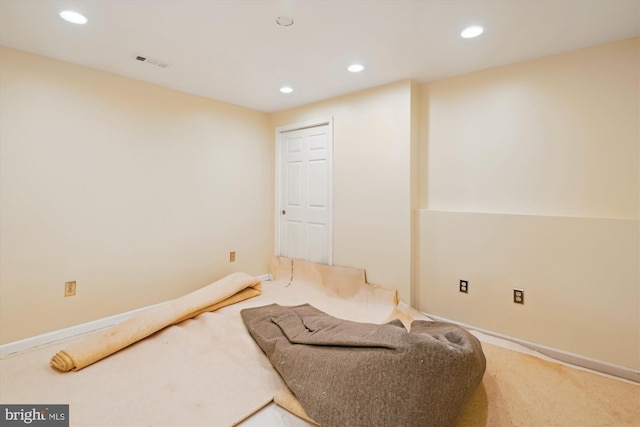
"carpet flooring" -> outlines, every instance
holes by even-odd
[[[51,404],[70,403],[70,426],[136,427],[141,426],[230,426],[241,422],[266,405],[286,387],[244,327],[238,311],[242,309],[276,302],[283,305],[310,303],[334,316],[356,321],[382,323],[391,315],[396,304],[394,291],[367,285],[362,270],[320,267],[296,261],[291,272],[291,261],[279,259],[275,263],[275,281],[263,283],[263,294],[250,299],[169,327],[130,347],[77,372],[60,373],[49,367],[49,358],[62,348],[84,338],[79,336],[62,343],[54,343],[0,360],[0,403]],[[458,421],[457,427],[505,427],[512,426],[545,427],[640,426],[640,384],[605,376],[497,345],[480,337],[487,361],[487,369],[480,386],[472,396]],[[282,416],[280,426],[292,425]],[[404,312],[419,318],[413,309]]]
[[[483,342],[483,350],[487,359],[487,368],[481,385],[471,398],[458,423],[458,427],[505,426],[550,427],[640,426],[640,385],[624,380],[620,380],[597,374]]]

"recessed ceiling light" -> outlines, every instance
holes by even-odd
[[[287,94],[294,92],[292,91],[294,90],[290,87],[286,86],[280,88],[280,92]]]
[[[276,23],[281,26],[289,26],[293,25],[294,22],[292,18],[284,16],[280,16],[276,18]]]
[[[483,28],[479,26],[471,26],[466,28],[460,33],[461,37],[466,38],[472,38],[476,37],[480,35],[484,32]]]
[[[77,12],[67,10],[65,11],[60,12],[59,16],[65,20],[72,23],[77,24],[84,24],[88,22],[88,19],[83,15]]]
[[[348,71],[355,73],[360,72],[364,70],[364,66],[360,64],[353,64],[348,67]]]

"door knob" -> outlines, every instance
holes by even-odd
[[[285,215],[286,214],[286,210],[282,210],[282,215]]]

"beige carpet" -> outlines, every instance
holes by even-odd
[[[485,342],[481,343],[487,360],[487,368],[481,384],[471,398],[457,423],[457,427],[593,427],[600,426],[623,427],[640,427],[640,384],[614,378],[539,357]],[[309,417],[300,403],[289,389],[278,390],[274,398],[275,403],[313,425],[315,421]],[[396,308],[387,320],[395,318],[402,320],[408,329],[413,318],[425,319],[422,315],[414,310]],[[500,339],[492,338],[496,342],[512,345]],[[477,334],[482,341],[485,334]]]
[[[229,275],[189,294],[163,303],[144,311],[125,321],[113,327],[81,340],[73,346],[67,347],[53,355],[49,365],[62,372],[76,371],[92,364],[143,339],[168,326],[180,323],[188,319],[194,318],[200,314],[217,310],[228,305],[237,303],[260,294],[261,284],[258,279],[245,273],[238,272]]]
[[[49,345],[0,360],[0,403],[70,403],[70,426],[228,426],[236,424],[286,390],[284,384],[246,330],[239,315],[240,309],[275,303],[290,305],[309,303],[334,316],[356,321],[382,323],[392,314],[395,304],[395,291],[367,285],[363,270],[335,268],[293,261],[293,280],[290,284],[292,260],[276,259],[274,267],[276,281],[264,283],[261,295],[166,328],[135,344],[77,372],[60,373],[49,366],[49,358],[58,351],[80,341],[83,337]],[[482,342],[487,359],[487,369],[481,386],[473,396],[459,422],[459,426],[524,426],[537,427],[640,426],[640,386],[551,362]],[[409,309],[411,316],[421,317]]]
[[[640,426],[640,385],[567,366],[486,343],[482,346],[487,360],[487,369],[481,386],[472,397],[458,423],[458,427],[503,426],[558,427],[625,426]]]
[[[0,360],[0,404],[70,404],[70,426],[106,426],[110,427],[147,426],[227,426],[234,425],[269,403],[277,392],[286,387],[267,359],[246,330],[239,313],[242,308],[254,307],[278,302],[285,305],[296,305],[311,302],[332,315],[358,321],[379,323],[385,320],[396,304],[395,291],[367,285],[364,270],[322,266],[295,260],[294,280],[290,283],[292,260],[275,259],[274,266],[276,281],[264,283],[260,295],[167,327],[81,370],[62,373],[49,366],[50,358],[62,349],[75,348],[86,340],[86,336],[48,345]],[[98,331],[92,336],[101,338],[106,331]]]

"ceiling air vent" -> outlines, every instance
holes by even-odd
[[[170,64],[168,62],[154,58],[152,58],[147,56],[137,55],[137,54],[132,57],[137,61],[138,61],[161,68],[165,69],[170,67]]]

